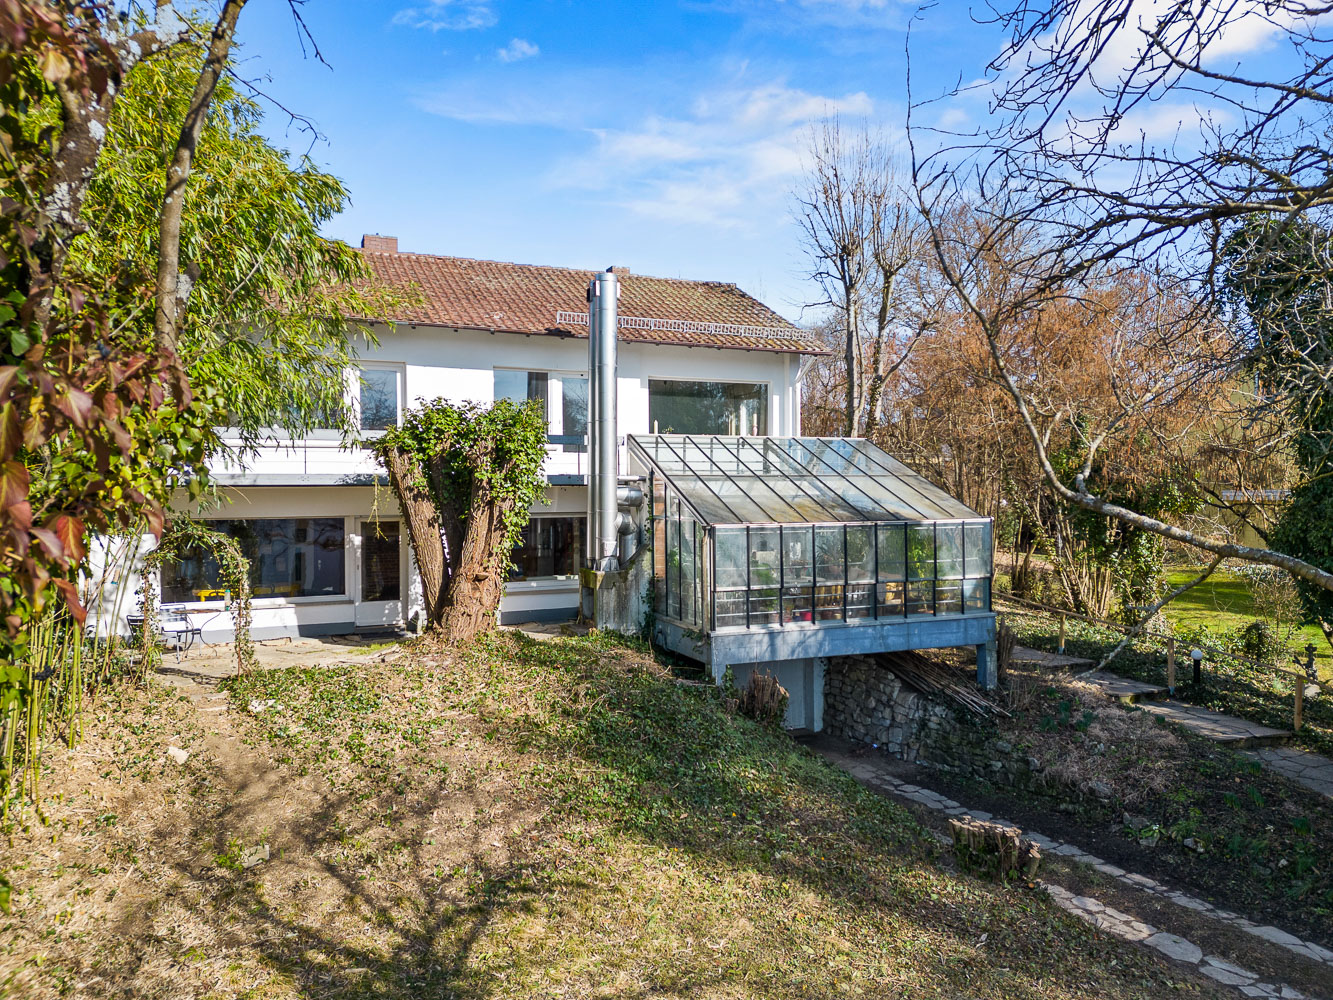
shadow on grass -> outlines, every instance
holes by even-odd
[[[349,672],[254,677],[242,697],[279,694],[278,684],[301,685],[312,706],[340,705],[347,728],[369,745],[344,786],[311,795],[293,767],[273,768],[225,790],[223,800],[200,798],[194,831],[161,830],[163,839],[192,838],[225,855],[229,832],[245,821],[239,804],[269,797],[301,804],[288,812],[280,839],[307,847],[300,855],[243,871],[179,862],[176,877],[206,885],[186,906],[191,918],[212,928],[229,963],[252,956],[301,997],[476,998],[512,993],[546,974],[524,940],[509,940],[518,917],[565,921],[571,896],[589,899],[594,921],[618,910],[600,903],[619,891],[596,831],[609,831],[618,843],[686,852],[696,869],[764,895],[765,947],[786,979],[781,987],[753,990],[768,995],[835,995],[832,978],[806,991],[798,977],[822,974],[816,959],[803,960],[778,910],[802,893],[812,894],[825,923],[801,928],[816,944],[824,926],[839,927],[854,949],[877,948],[909,978],[882,986],[914,995],[1004,998],[1095,995],[1129,1000],[1178,980],[1169,970],[1061,915],[1027,891],[951,877],[934,866],[935,847],[900,807],[861,791],[852,779],[778,733],[726,714],[711,690],[678,686],[663,670],[622,657],[603,640],[536,641],[509,637],[485,640],[450,667],[474,689],[446,709],[419,707],[432,726],[464,717],[474,740],[494,741],[512,753],[506,787],[497,792],[494,769],[445,787],[426,787],[387,821],[383,804],[366,805],[367,787],[391,800],[391,745],[376,742],[373,721],[387,693],[348,687]],[[618,998],[738,987],[717,961],[653,958],[631,976],[646,987],[615,988]],[[128,954],[123,968],[103,966],[108,995],[123,995],[126,981],[141,993],[171,988],[170,972],[137,970]],[[382,878],[347,860],[337,847],[361,842],[401,852]],[[429,825],[439,811],[467,817],[444,860],[429,846]],[[604,969],[601,934],[591,933],[581,977],[614,979],[615,954]],[[292,885],[298,875],[322,887],[322,899],[337,906],[317,911]],[[543,846],[556,841],[575,848],[558,873]],[[416,665],[419,692],[441,687],[430,666]],[[519,779],[530,785],[537,808],[511,794]]]

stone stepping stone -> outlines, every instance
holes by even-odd
[[[1170,691],[1165,687],[1146,683],[1126,678],[1104,671],[1099,671],[1094,673],[1084,675],[1080,679],[1100,689],[1107,697],[1126,703],[1136,703],[1146,700],[1154,700],[1166,698]]]
[[[1276,729],[1193,705],[1170,701],[1146,701],[1139,704],[1141,709],[1215,742],[1235,749],[1277,746],[1290,742],[1293,735],[1290,731]]]

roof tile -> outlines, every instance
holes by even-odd
[[[410,253],[361,251],[377,278],[388,285],[420,291],[420,301],[405,308],[399,322],[455,328],[544,335],[587,337],[587,325],[557,313],[587,315],[586,288],[596,272],[582,270]],[[660,278],[616,271],[620,284],[621,341],[760,350],[810,354],[824,353],[820,344],[809,334],[730,283]],[[711,325],[749,330],[709,329]]]

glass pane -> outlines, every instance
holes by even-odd
[[[652,433],[708,434],[715,435],[763,435],[767,433],[767,384],[663,380],[649,380],[649,423]]]
[[[788,584],[808,584],[812,583],[813,539],[813,529],[808,527],[783,526],[782,533],[784,556],[784,581]]]
[[[960,579],[963,575],[963,541],[961,524],[938,524],[936,528],[936,550],[937,579]]]
[[[822,585],[815,588],[815,612],[817,620],[841,620],[843,616],[843,585]]]
[[[716,570],[716,579],[714,585],[716,589],[737,587],[744,588],[746,584],[746,572],[747,558],[745,528],[724,528],[720,527],[715,530]]]
[[[844,547],[843,528],[839,526],[815,526],[817,578],[820,583],[828,582],[842,585],[844,578]]]
[[[493,396],[494,400],[507,399],[518,403],[525,402],[528,398],[528,372],[522,371],[494,369],[494,392]]]
[[[932,581],[913,581],[907,583],[906,613],[910,615],[933,614],[934,585]]]
[[[907,531],[906,547],[907,565],[907,575],[909,580],[934,580],[935,573],[934,525],[909,525]]]
[[[991,576],[991,547],[989,522],[973,522],[965,525],[966,557],[966,576],[971,578]]]
[[[667,564],[667,590],[668,594],[667,615],[672,618],[679,618],[681,605],[681,557],[680,526],[678,520],[669,514],[666,524]]]
[[[587,434],[588,393],[588,379],[581,377],[566,377],[560,377],[561,399],[561,407],[558,429],[554,429],[553,433],[569,436]],[[565,444],[562,449],[566,452],[586,452],[586,446],[582,444]]]
[[[970,612],[977,611],[988,611],[990,603],[989,595],[990,589],[990,579],[976,579],[963,581],[963,590],[965,610]]]
[[[346,591],[344,518],[212,520],[208,527],[236,539],[243,555],[250,561],[251,594],[257,598],[343,595]],[[179,560],[162,567],[162,599],[164,603],[194,602],[224,598],[224,584],[217,561],[204,549],[184,552]]]
[[[400,526],[398,520],[363,521],[362,528],[361,578],[361,601],[398,601],[401,596]]]
[[[755,527],[750,529],[750,587],[776,587],[779,583],[779,528]]]
[[[949,581],[936,584],[936,605],[935,610],[937,614],[958,614],[962,612],[962,586],[961,581]]]
[[[848,525],[846,529],[847,535],[847,558],[848,580],[853,583],[873,583],[875,579],[875,546],[874,527],[870,525]]]
[[[384,430],[397,425],[398,419],[398,372],[375,368],[360,371],[359,386],[360,424],[362,430]]]
[[[778,606],[779,590],[776,586],[756,588],[750,591],[750,625],[778,624]]]
[[[906,571],[905,552],[905,526],[900,524],[881,524],[877,526],[879,553],[878,578],[880,582],[904,580]]]
[[[692,518],[682,518],[680,526],[681,554],[681,600],[680,619],[691,622],[696,621],[697,605],[697,558],[695,524]]]
[[[783,618],[784,622],[801,623],[807,623],[813,621],[812,594],[809,586],[788,586],[783,592]]]
[[[889,582],[879,585],[880,616],[894,616],[904,614],[904,590],[905,584],[901,582]]]
[[[861,618],[868,618],[874,616],[875,587],[873,583],[851,584],[847,591],[847,613],[848,619]]]
[[[720,629],[729,627],[744,626],[746,622],[746,610],[747,592],[743,590],[716,592],[714,596],[716,611],[716,628]]]
[[[583,552],[582,543],[584,519],[580,517],[540,517],[532,519],[524,529],[520,542],[512,551],[510,580],[540,578],[567,578],[577,575]]]

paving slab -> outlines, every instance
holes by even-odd
[[[1193,705],[1172,701],[1143,701],[1139,706],[1142,710],[1179,725],[1187,730],[1220,744],[1235,748],[1247,748],[1277,746],[1289,742],[1293,735],[1290,731],[1276,729]]]
[[[1085,669],[1095,665],[1095,660],[1058,654],[1016,645],[1010,656],[1010,662],[1054,669]]]
[[[1123,702],[1136,703],[1145,700],[1155,700],[1167,697],[1170,691],[1165,687],[1126,678],[1104,671],[1097,671],[1083,676],[1079,679],[1098,688],[1107,696]]]
[[[1333,799],[1333,760],[1312,752],[1291,747],[1264,747],[1246,752],[1248,756],[1261,762],[1268,768],[1328,797]]]

